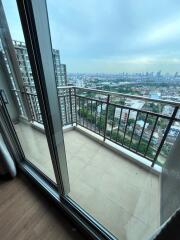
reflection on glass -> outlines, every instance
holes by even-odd
[[[13,100],[9,102],[8,109],[23,150],[26,158],[29,161],[33,164],[46,175],[55,182],[55,177],[54,173],[47,141],[44,129],[42,117],[40,107],[39,105],[37,92],[35,86],[30,63],[25,43],[17,8],[16,1],[12,1],[4,2],[4,8],[12,39],[16,39],[13,42],[18,69],[17,68],[18,76],[14,74],[14,70],[10,61],[9,55],[8,51],[5,51],[7,45],[12,43],[10,39],[7,38],[2,45],[2,51],[5,62],[8,72],[5,76],[4,83],[2,83],[4,91],[8,93],[8,98]],[[16,118],[12,117],[16,115]]]

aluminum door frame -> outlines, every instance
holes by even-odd
[[[23,30],[28,53],[32,69],[33,76],[37,93],[43,120],[46,135],[51,157],[55,175],[58,188],[60,195],[67,195],[70,190],[69,180],[66,157],[62,125],[60,107],[58,101],[54,67],[53,60],[52,47],[50,33],[49,24],[46,1],[44,0],[17,0],[17,4]]]

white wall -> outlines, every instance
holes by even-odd
[[[179,208],[180,208],[180,135],[179,135],[171,152],[168,158],[162,171],[161,182],[161,224],[165,221]]]

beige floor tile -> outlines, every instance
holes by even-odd
[[[152,173],[140,167],[124,158],[120,155],[110,150],[79,132],[75,130],[64,133],[66,154],[70,185],[70,192],[69,196],[98,221],[103,225],[117,237],[123,240],[143,240],[159,226],[160,202],[160,187],[159,178]],[[24,124],[17,124],[16,129],[27,158],[49,177],[54,180],[54,175],[46,138],[44,134],[33,128]]]

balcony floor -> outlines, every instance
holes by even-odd
[[[69,196],[80,205],[83,209],[89,213],[118,238],[124,240],[143,240],[148,238],[159,225],[160,213],[160,178],[151,172],[146,170],[93,140],[77,130],[73,130],[64,133],[70,184],[70,192]],[[54,176],[46,140],[45,135],[39,131],[25,124],[21,123],[15,126],[24,150],[28,159],[53,180]]]

